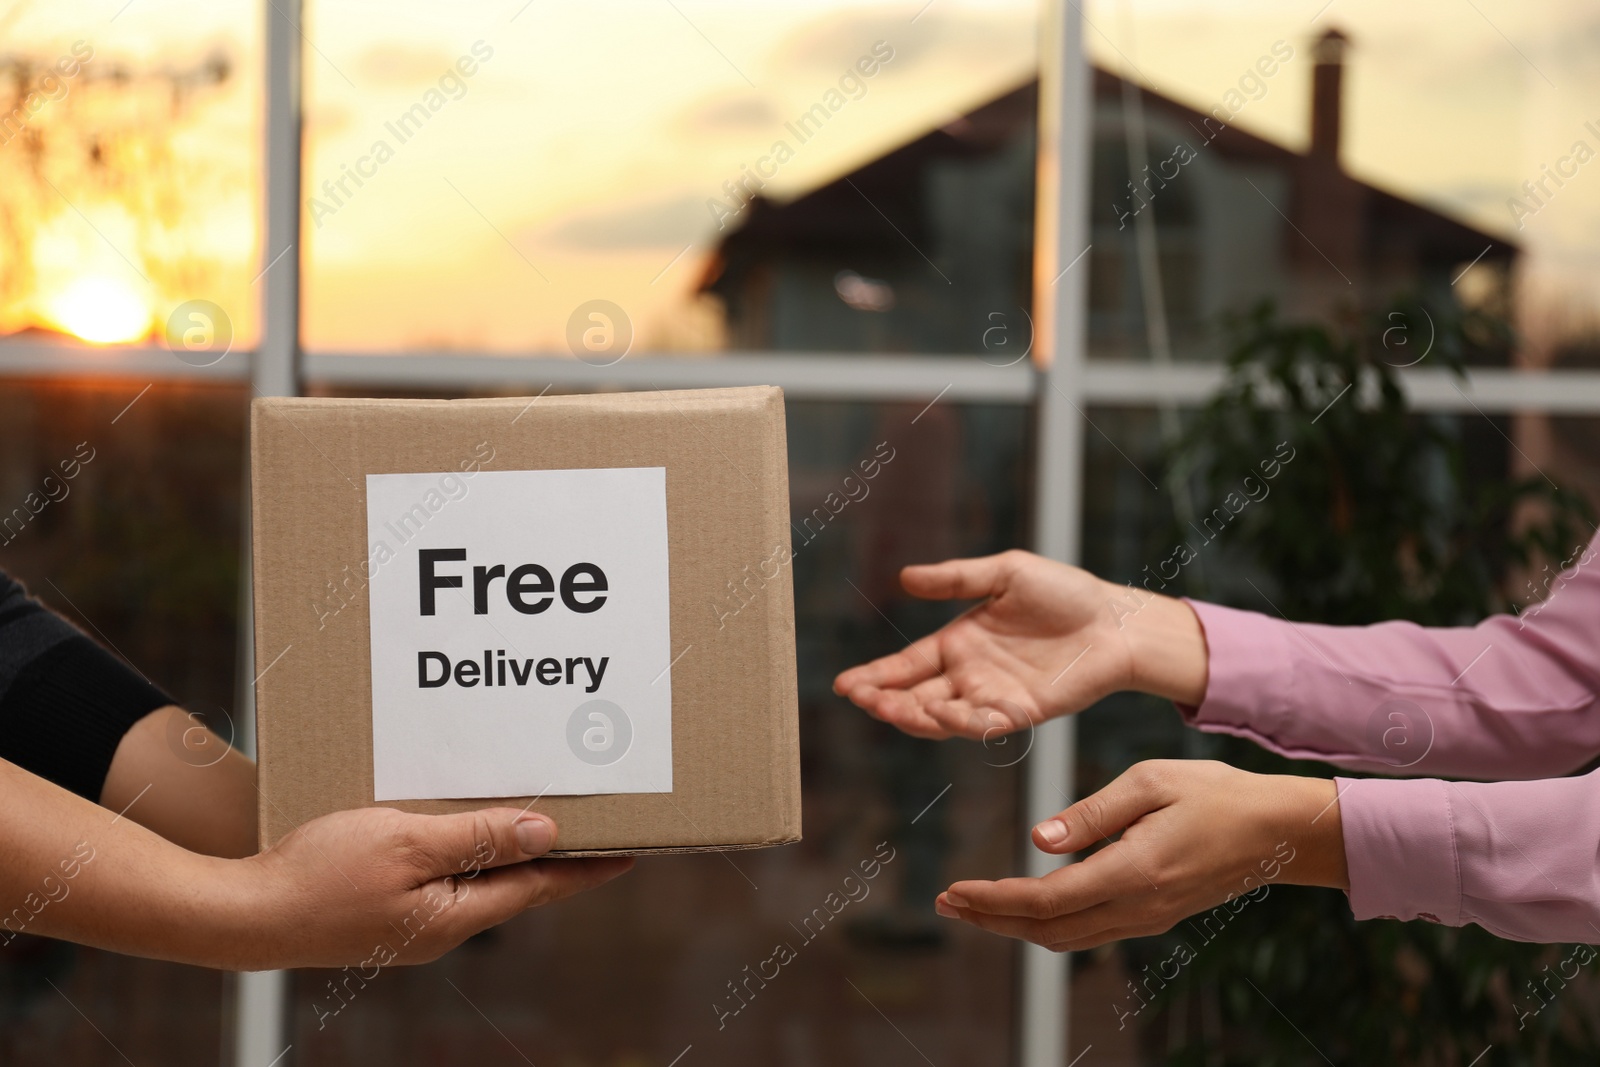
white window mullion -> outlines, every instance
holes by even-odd
[[[298,393],[300,255],[301,95],[301,0],[270,0],[264,5],[265,129],[264,157],[266,186],[261,245],[261,287],[260,344],[249,364],[253,394],[261,396],[286,396]],[[232,1058],[235,1067],[285,1067],[290,1039],[289,972],[282,971],[240,973],[231,984],[235,1000]],[[242,494],[243,526],[236,706],[239,740],[245,753],[254,755],[255,722],[252,588],[249,527],[249,491]]]
[[[1044,555],[1067,562],[1079,561],[1084,465],[1083,438],[1087,294],[1090,72],[1083,50],[1081,11],[1069,0],[1041,0],[1039,114],[1034,275],[1035,357],[1037,366],[1034,548]],[[1069,957],[1027,944],[1022,948],[1020,1067],[1060,1067],[1067,1062]],[[1070,717],[1040,725],[1025,763],[1025,827],[1057,813],[1074,794],[1075,725]],[[1025,873],[1038,878],[1057,868],[1062,860],[1023,844]]]

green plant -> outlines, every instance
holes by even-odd
[[[1581,499],[1538,477],[1508,478],[1510,449],[1501,434],[1467,433],[1465,427],[1487,430],[1476,413],[1453,419],[1410,411],[1397,369],[1415,361],[1431,326],[1436,330],[1425,364],[1459,373],[1470,362],[1503,362],[1511,339],[1505,324],[1485,315],[1448,315],[1414,302],[1340,328],[1281,322],[1268,305],[1235,322],[1225,384],[1170,449],[1171,475],[1187,479],[1198,501],[1220,500],[1283,441],[1296,453],[1265,502],[1244,509],[1204,568],[1185,573],[1190,593],[1299,620],[1346,624],[1405,618],[1425,625],[1463,625],[1521,605],[1514,576],[1571,556],[1595,527],[1592,511]],[[1188,1035],[1166,1043],[1169,1062],[1185,1064],[1304,1064],[1326,1057],[1337,1063],[1469,1064],[1492,1045],[1480,1065],[1593,1062],[1600,1053],[1600,984],[1584,970],[1542,1011],[1528,988],[1571,949],[1502,941],[1475,927],[1452,929],[1423,923],[1353,922],[1343,893],[1297,890],[1271,893],[1201,953],[1172,987],[1162,1020],[1166,1032]],[[1235,739],[1214,740],[1219,757],[1256,771],[1332,775],[1325,765],[1286,761]],[[1413,333],[1398,344],[1397,323]]]

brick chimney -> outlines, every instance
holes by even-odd
[[[1342,81],[1344,54],[1349,45],[1349,38],[1338,29],[1330,29],[1315,42],[1313,49],[1314,64],[1312,78],[1310,140],[1309,154],[1314,158],[1338,165],[1342,117]]]

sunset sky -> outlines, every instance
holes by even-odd
[[[708,202],[760,154],[881,40],[894,55],[774,177],[767,192],[783,197],[811,189],[1027,80],[1036,65],[1033,2],[831,3],[826,0],[428,3],[384,3],[309,3],[306,29],[305,338],[312,349],[561,351],[569,312],[587,299],[612,299],[632,315],[642,349],[695,349],[716,341],[712,322],[689,298],[718,230]],[[1331,25],[1352,35],[1346,98],[1346,163],[1357,175],[1522,241],[1530,253],[1523,285],[1526,323],[1575,329],[1600,297],[1600,160],[1580,171],[1517,234],[1505,201],[1583,137],[1600,151],[1584,102],[1600,99],[1600,10],[1574,0],[1423,0],[1417,2],[1262,0],[1092,0],[1085,7],[1092,58],[1206,110],[1279,38],[1300,53],[1236,121],[1293,146],[1305,140],[1310,40]],[[150,146],[125,133],[128,177],[118,185],[77,173],[66,136],[49,187],[22,194],[21,141],[0,145],[0,197],[28,220],[26,265],[0,246],[0,332],[37,323],[76,331],[146,330],[183,299],[208,298],[227,308],[246,343],[255,330],[259,182],[260,12],[256,4],[109,0],[89,5],[0,4],[0,50],[53,60],[82,39],[95,51],[84,72],[163,70],[169,76],[117,93],[86,77],[33,119],[44,131],[139,119],[171,134],[165,170],[138,165]],[[170,112],[162,87],[220,51],[233,59],[232,76]],[[437,104],[419,130],[389,129],[410,107]],[[182,188],[156,193],[154,173]],[[358,189],[348,169],[367,171]]]

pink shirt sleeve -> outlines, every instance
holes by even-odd
[[[1357,918],[1422,918],[1454,925],[1475,922],[1501,936],[1532,941],[1591,941],[1600,931],[1600,775],[1523,782],[1571,773],[1600,754],[1600,562],[1593,542],[1554,583],[1546,599],[1518,616],[1495,616],[1474,627],[1428,629],[1399,621],[1358,628],[1301,624],[1192,601],[1207,636],[1210,670],[1207,696],[1200,707],[1179,709],[1199,729],[1245,737],[1281,754],[1379,773],[1496,779],[1495,784],[1339,778],[1340,808],[1351,881],[1350,903]]]

